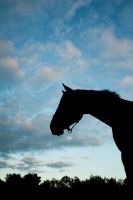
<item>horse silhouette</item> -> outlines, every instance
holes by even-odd
[[[106,124],[112,128],[113,137],[116,144],[118,148],[121,152],[121,156],[125,171],[128,182],[132,174],[131,169],[131,163],[129,167],[128,159],[129,153],[130,144],[129,143],[129,138],[131,138],[131,130],[133,130],[132,121],[131,117],[133,112],[133,102],[122,99],[117,93],[106,90],[99,91],[91,90],[74,90],[70,88],[63,84],[66,91],[62,91],[63,95],[61,99],[57,109],[51,121],[50,126],[51,131],[53,135],[57,135],[58,136],[63,134],[65,129],[72,132],[72,128],[80,121],[84,114],[89,114],[93,116]],[[71,129],[68,127],[74,124],[74,125]]]

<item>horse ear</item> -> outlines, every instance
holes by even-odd
[[[62,90],[62,93],[65,94],[65,91]]]
[[[66,91],[74,91],[72,89],[62,83],[62,84]]]

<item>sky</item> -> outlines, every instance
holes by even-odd
[[[49,125],[58,105],[62,94],[62,82],[73,89],[101,90],[106,89],[117,92],[121,97],[127,100],[133,100],[133,4],[132,0],[50,0],[0,0],[0,179],[5,180],[6,174],[18,173],[23,176],[28,173],[36,173],[40,176],[42,181],[47,179],[51,180],[53,178],[60,179],[66,175],[72,178],[76,176],[83,180],[87,179],[92,175],[96,175],[109,178],[124,179],[125,175],[124,168],[121,161],[121,155],[113,140],[111,128],[90,115],[85,115],[80,122],[74,128],[71,135],[67,131],[60,137],[52,135]]]

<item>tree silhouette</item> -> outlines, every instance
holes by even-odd
[[[0,179],[0,189],[3,189],[5,186],[5,182],[4,181]]]
[[[14,197],[14,198],[18,198],[18,194],[21,194],[21,198],[25,198],[25,194],[26,196],[28,193],[27,199],[38,198],[36,199],[48,196],[48,199],[56,199],[60,200],[61,199],[68,200],[81,199],[85,199],[92,195],[94,200],[95,199],[99,198],[105,200],[109,197],[116,199],[116,198],[119,199],[124,196],[127,192],[127,185],[123,180],[119,179],[118,181],[114,178],[102,178],[99,176],[95,176],[91,175],[89,179],[81,180],[76,176],[73,178],[66,176],[63,177],[59,180],[52,178],[52,180],[44,180],[40,185],[41,179],[42,178],[35,174],[30,173],[22,177],[20,174],[7,174],[5,178],[5,182],[0,180],[0,190],[1,194],[5,194],[6,200],[9,195],[9,198]],[[4,192],[4,191],[8,191],[9,192]]]
[[[5,178],[6,182],[7,185],[12,186],[17,186],[17,187],[22,185],[23,184],[23,180],[20,174],[16,174],[14,173],[12,174],[7,174]]]
[[[98,188],[105,186],[105,182],[106,183],[104,179],[99,176],[95,176],[91,175],[90,178],[89,183],[91,186],[100,187]]]
[[[50,187],[53,188],[58,188],[59,186],[59,181],[57,179],[53,178],[50,182]]]
[[[50,183],[51,181],[47,179],[45,182],[45,180],[40,184],[41,188],[49,189],[50,187]]]
[[[60,181],[60,187],[63,188],[71,188],[72,182],[73,184],[73,179],[67,176],[66,176],[62,177],[62,179]]]
[[[34,174],[30,173],[28,174],[23,177],[24,183],[26,185],[30,186],[30,187],[34,186],[38,186],[41,181],[41,176],[40,178],[37,174],[33,173]]]
[[[82,184],[82,181],[76,176],[75,176],[72,183],[72,188],[80,188]]]

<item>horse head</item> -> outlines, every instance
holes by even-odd
[[[58,136],[63,134],[65,129],[69,130],[67,131],[72,131],[73,126],[71,129],[68,127],[75,123],[78,123],[81,118],[82,118],[83,114],[79,111],[77,95],[76,94],[76,90],[74,90],[63,84],[63,86],[66,91],[62,91],[63,93],[63,94],[61,98],[60,102],[50,124],[50,128],[53,135],[58,135]]]

